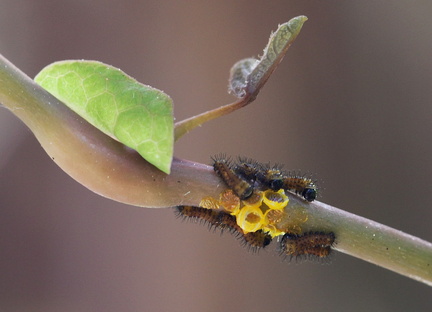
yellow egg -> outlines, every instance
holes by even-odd
[[[240,211],[236,217],[236,221],[238,225],[242,228],[245,233],[259,231],[265,224],[266,219],[263,213],[259,207],[255,206],[244,206]]]
[[[268,190],[264,192],[263,201],[270,209],[275,209],[279,210],[284,209],[287,205],[289,201],[289,200],[285,193],[283,189],[280,189],[280,190],[276,192],[271,190]]]

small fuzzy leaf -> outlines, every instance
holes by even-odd
[[[140,83],[117,68],[95,61],[82,61],[73,60],[53,63],[44,68],[35,78],[36,82],[63,102],[70,108],[100,130],[129,147],[137,150],[142,157],[164,172],[169,174],[173,155],[173,145],[174,141],[173,130],[173,124],[172,101],[170,97],[161,91]]]
[[[252,94],[258,92],[278,65],[282,60],[291,44],[293,43],[300,31],[303,25],[307,20],[307,16],[298,16],[279,26],[277,30],[271,35],[268,43],[263,52],[263,54],[258,63],[249,76],[247,85],[248,93]]]

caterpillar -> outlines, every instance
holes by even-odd
[[[176,206],[176,212],[177,216],[186,219],[190,218],[201,223],[208,224],[210,229],[220,229],[222,232],[226,230],[241,240],[242,244],[252,251],[256,251],[269,245],[272,240],[271,236],[265,232],[261,230],[254,232],[244,233],[242,229],[237,225],[235,216],[233,216],[226,212],[210,209],[192,206]]]
[[[239,157],[237,162],[233,164],[226,156],[221,154],[212,158],[214,162],[213,165],[215,171],[230,189],[242,200],[248,199],[253,193],[254,189],[263,190],[269,189],[276,191],[283,189],[301,196],[307,201],[311,202],[317,198],[317,188],[313,180],[300,175],[287,173],[281,170],[282,166],[278,165],[262,164],[252,159]]]
[[[249,183],[255,184],[257,183],[261,189],[269,188],[274,191],[277,191],[282,188],[283,184],[283,176],[281,172],[281,166],[277,165],[271,166],[268,164],[263,165],[254,160],[246,158],[239,157],[238,162],[234,168],[234,172],[243,178],[249,181]]]
[[[244,179],[236,174],[231,167],[230,161],[224,155],[220,155],[212,158],[214,162],[213,166],[215,171],[223,180],[229,188],[233,190],[236,195],[242,200],[244,200],[250,197],[254,191],[253,186]]]
[[[304,258],[307,259],[316,259],[323,260],[330,256],[331,248],[334,244],[335,236],[333,232],[326,233],[322,232],[307,232],[300,235],[287,233],[283,236],[280,243],[281,253],[286,257],[290,259],[296,259],[296,260]]]
[[[297,175],[285,175],[283,179],[283,184],[282,188],[288,191],[290,191],[302,196],[306,200],[310,202],[316,199],[317,195],[317,188],[314,182],[310,179],[303,176]]]

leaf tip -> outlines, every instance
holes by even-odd
[[[294,18],[293,18],[285,24],[290,30],[290,31],[294,36],[298,34],[300,31],[303,25],[308,19],[306,16],[302,15]]]

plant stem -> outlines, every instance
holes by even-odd
[[[375,264],[416,280],[426,284],[432,287],[432,244],[418,238],[368,219],[347,212],[317,201],[310,203],[306,203],[291,196],[289,206],[294,207],[300,205],[307,211],[308,219],[302,227],[303,231],[317,230],[321,231],[334,232],[336,237],[336,242],[335,249],[339,251]]]
[[[218,197],[225,187],[221,180],[215,175],[211,167],[174,158],[171,175],[167,175],[148,163],[135,152],[107,136],[89,124],[36,84],[28,77],[0,55],[0,102],[26,124],[34,134],[48,154],[65,172],[92,191],[106,197],[123,203],[137,206],[159,208],[181,205],[198,205],[205,196]],[[432,286],[432,244],[399,231],[319,202],[308,203],[289,193],[290,203],[287,209],[300,209],[306,212],[307,220],[302,226],[303,231],[314,230],[335,232],[336,237],[336,249],[342,252],[383,267],[426,284]],[[288,221],[286,217],[281,223]]]

